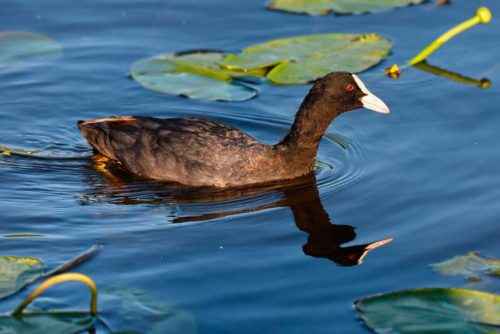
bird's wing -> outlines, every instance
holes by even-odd
[[[258,147],[262,146],[256,139],[235,128],[213,121],[191,118],[182,118],[160,119],[144,117],[121,117],[91,120],[79,123],[79,127],[83,135],[94,149],[100,153],[123,164],[134,173],[148,177],[166,179],[170,177],[164,173],[175,173],[174,177],[196,173],[214,173],[234,164],[241,160],[251,147]]]

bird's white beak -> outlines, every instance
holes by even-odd
[[[380,99],[369,91],[366,86],[359,78],[357,75],[353,74],[353,78],[356,83],[361,91],[365,94],[360,100],[364,108],[377,112],[385,114],[389,114],[390,110],[386,104]]]

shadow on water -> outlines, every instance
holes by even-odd
[[[307,234],[307,241],[302,247],[304,254],[314,257],[326,258],[342,266],[353,266],[361,264],[365,256],[371,251],[389,243],[394,239],[388,238],[364,244],[342,247],[342,245],[355,240],[356,236],[355,228],[350,225],[338,225],[333,223],[321,202],[315,175],[309,175],[295,180],[262,186],[231,189],[195,188],[184,187],[177,184],[173,184],[139,180],[122,169],[118,166],[112,165],[105,167],[98,162],[93,164],[102,177],[98,179],[88,179],[91,187],[88,197],[119,205],[175,205],[208,203],[211,211],[193,215],[173,217],[172,224],[182,224],[206,221],[240,214],[260,211],[280,207],[287,207],[291,209],[297,228]],[[234,208],[235,204],[242,202],[245,204],[239,208]],[[261,199],[265,196],[270,196],[263,204]]]

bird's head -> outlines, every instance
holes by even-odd
[[[334,104],[338,112],[344,112],[354,110],[360,108],[365,108],[380,113],[386,114],[390,113],[388,106],[380,99],[368,90],[366,86],[357,75],[346,72],[333,72],[325,76],[316,80],[311,91],[317,96],[319,95],[323,103]]]

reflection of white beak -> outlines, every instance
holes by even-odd
[[[391,113],[388,107],[383,101],[373,94],[366,88],[365,84],[361,81],[357,75],[353,74],[353,78],[356,83],[361,91],[365,94],[360,100],[364,108],[378,112],[386,114]]]
[[[367,245],[364,252],[358,260],[358,264],[360,264],[362,263],[364,258],[370,251],[388,244],[393,241],[393,238],[387,238],[382,240],[374,242],[373,242]]]

